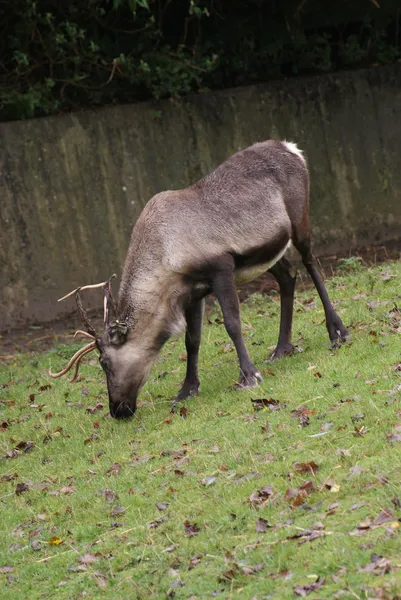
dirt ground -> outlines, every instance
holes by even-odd
[[[36,353],[44,351],[59,343],[71,343],[73,332],[83,327],[77,314],[73,314],[65,318],[46,323],[27,326],[23,328],[9,330],[0,334],[0,363],[4,364],[13,359],[21,352]],[[352,256],[359,257],[366,266],[374,265],[391,260],[401,259],[401,238],[382,245],[372,245],[355,249],[351,254],[343,255],[339,254],[329,256],[319,257],[319,262],[323,273],[326,278],[332,276],[341,269],[342,259]],[[273,290],[278,290],[277,282],[267,273],[261,277],[239,288],[239,297],[242,302],[251,294],[256,292],[268,295]],[[302,266],[298,274],[297,289],[307,288],[313,284]],[[102,331],[102,313],[96,310],[88,310],[91,321],[97,331]],[[213,299],[208,299],[209,307],[213,303]]]

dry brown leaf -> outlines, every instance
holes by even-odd
[[[265,506],[268,502],[274,498],[274,494],[272,486],[264,486],[257,491],[252,493],[249,497],[248,501],[252,506],[260,508]]]
[[[390,560],[375,554],[371,554],[371,562],[366,565],[365,567],[358,569],[358,572],[370,573],[381,576],[391,571],[391,564]]]
[[[118,475],[121,471],[121,465],[117,463],[114,463],[108,470],[106,473],[107,476],[111,476]]]
[[[309,461],[311,462],[300,463],[296,462],[293,463],[293,468],[296,473],[310,473],[313,475],[319,470],[319,466],[313,461]]]
[[[314,483],[311,481],[307,481],[297,488],[293,489],[289,488],[286,492],[284,498],[294,507],[304,504],[305,500],[315,489]]]
[[[73,494],[76,490],[76,487],[74,486],[63,486],[65,487],[61,488],[60,493],[65,495],[69,494]]]
[[[304,585],[300,585],[296,586],[293,588],[296,595],[303,597],[304,597],[313,592],[320,590],[322,586],[323,586],[325,582],[325,578],[320,578],[315,582],[310,584]]]
[[[272,527],[269,525],[267,520],[263,518],[258,518],[257,522],[256,523],[256,532],[261,533],[266,533],[268,528]]]
[[[200,532],[200,528],[197,524],[193,523],[191,524],[189,520],[184,521],[185,536],[188,537],[192,537],[196,535]]]
[[[85,553],[84,555],[78,558],[78,562],[85,565],[94,563],[95,562],[98,560],[98,556],[95,555],[90,553]]]

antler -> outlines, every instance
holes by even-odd
[[[96,349],[96,332],[89,319],[80,299],[79,292],[90,289],[104,288],[104,328],[108,327],[109,311],[110,306],[117,315],[116,306],[112,295],[111,286],[111,280],[117,275],[113,274],[107,281],[97,284],[82,286],[75,289],[58,300],[60,302],[72,296],[75,296],[77,307],[87,331],[77,330],[74,335],[74,339],[78,335],[91,339],[91,342],[76,352],[70,360],[66,367],[58,373],[53,373],[49,370],[49,376],[53,378],[57,378],[62,376],[68,372],[75,363],[75,370],[70,382],[74,382],[77,378],[80,363],[84,355]]]
[[[96,343],[97,342],[93,341],[88,344],[76,352],[70,360],[66,367],[58,373],[52,373],[50,369],[48,375],[53,378],[58,378],[62,376],[68,372],[76,362],[74,375],[70,382],[72,382],[76,380],[78,374],[78,370],[80,362],[83,356],[96,348]]]
[[[111,284],[112,279],[117,276],[114,273],[104,285],[104,327],[108,326],[109,318],[109,312],[110,306],[114,313],[115,317],[117,317],[117,308],[114,300],[112,295]]]

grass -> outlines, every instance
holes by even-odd
[[[303,351],[270,365],[263,363],[278,334],[279,298],[254,296],[242,306],[243,326],[250,352],[265,377],[260,387],[242,392],[229,391],[238,374],[237,360],[216,307],[204,329],[200,363],[201,395],[185,403],[188,414],[169,416],[170,403],[185,372],[182,339],[169,342],[142,393],[138,413],[132,421],[118,422],[107,417],[107,396],[102,371],[93,359],[81,367],[82,381],[70,385],[67,380],[48,380],[47,369],[62,367],[76,346],[60,346],[44,354],[20,355],[13,364],[1,367],[0,412],[0,454],[14,456],[1,459],[1,499],[0,584],[4,598],[169,598],[292,598],[307,594],[311,598],[401,598],[401,365],[401,314],[393,306],[401,301],[401,262],[370,269],[348,262],[343,265],[343,275],[328,281],[328,290],[352,336],[352,342],[333,352],[329,347],[323,312],[314,290],[297,295],[293,338]]]

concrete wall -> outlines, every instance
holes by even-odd
[[[49,320],[74,306],[57,304],[56,299],[80,284],[100,281],[116,271],[120,275],[132,226],[145,203],[155,193],[164,189],[178,188],[196,180],[238,149],[269,137],[293,139],[305,150],[311,173],[311,209],[315,249],[320,253],[349,248],[353,245],[379,241],[401,234],[401,68],[399,64],[388,67],[279,82],[193,96],[179,103],[167,101],[114,107],[51,118],[0,124],[0,330],[29,322]]]

